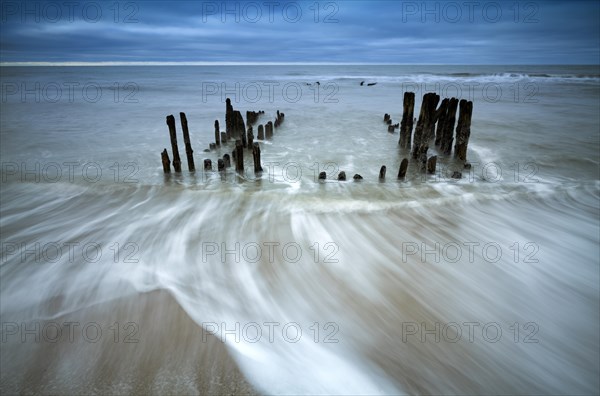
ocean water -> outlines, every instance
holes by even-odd
[[[204,338],[213,333],[256,393],[272,394],[597,394],[599,390],[599,230],[600,69],[596,66],[498,66],[249,65],[241,66],[1,67],[1,217],[0,306],[2,345],[0,389],[4,392],[205,393],[207,381],[217,393],[244,393],[246,388],[229,389],[209,361],[191,370],[189,366],[198,350],[215,348]],[[416,92],[415,118],[426,91],[474,101],[468,154],[471,170],[462,169],[451,157],[439,155],[436,175],[423,175],[411,160],[406,181],[395,180],[401,160],[411,155],[398,147],[398,132],[388,133],[382,115],[390,113],[395,124],[402,118],[402,98],[405,91]],[[237,111],[264,110],[258,124],[273,120],[278,109],[286,115],[271,141],[260,141],[264,173],[253,174],[251,151],[245,151],[245,173],[202,171],[203,158],[214,162],[233,149],[232,142],[204,153],[214,138],[214,120],[225,130],[225,97]],[[160,153],[166,147],[172,156],[165,116],[175,114],[183,173],[163,174]],[[68,340],[66,319],[81,322],[76,334],[92,322],[103,331],[102,341],[117,345],[104,354],[90,335]],[[186,112],[197,171],[188,172],[178,112]],[[119,359],[131,359],[127,375],[106,372]],[[174,326],[170,298],[191,320]],[[30,366],[50,361],[43,377],[32,378]],[[151,293],[157,296],[143,313],[138,304]],[[170,334],[183,328],[193,341]],[[388,167],[385,181],[377,180],[381,165]],[[458,168],[464,176],[459,181],[448,177]],[[125,343],[123,334],[132,334],[138,343]],[[349,176],[346,182],[336,181],[341,169]],[[327,172],[327,181],[316,180],[320,171]],[[351,180],[356,172],[365,178],[358,183]],[[133,382],[148,385],[132,389]]]

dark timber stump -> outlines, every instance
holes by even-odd
[[[216,119],[214,124],[215,130],[215,142],[218,147],[221,143],[221,137],[219,125],[218,119],[217,121]]]
[[[234,158],[236,167],[236,171],[240,173],[244,171],[243,147],[242,141],[243,140],[237,139],[235,143],[236,147],[235,150],[235,154]]]
[[[260,140],[264,140],[264,128],[262,124],[261,123],[258,127],[258,132],[257,139]]]
[[[379,176],[379,180],[381,181],[385,180],[386,171],[386,167],[384,164],[380,169]]]
[[[253,130],[252,126],[248,126],[247,134],[247,138],[248,142],[247,143],[248,147],[250,150],[254,150],[253,146],[254,140]]]
[[[411,145],[411,138],[413,126],[414,105],[415,101],[415,96],[414,92],[404,92],[403,110],[403,114],[402,119],[400,125],[400,133],[399,144],[401,148],[405,148],[410,149]]]
[[[256,143],[253,143],[253,149],[252,154],[253,152],[254,169],[255,173],[258,173],[263,171],[261,164],[261,161],[260,156],[261,152],[260,147],[258,142],[254,142]]]
[[[227,140],[227,136],[226,132],[221,132],[220,135],[221,139],[220,139],[222,144],[225,144],[226,143],[228,139]]]
[[[322,171],[324,172],[320,172],[318,178],[320,180],[325,180],[326,178],[326,172]]]
[[[227,138],[230,139],[233,137],[233,131],[234,111],[229,98],[227,98],[226,101],[226,118],[225,116],[226,124],[226,130]]]
[[[447,112],[449,103],[449,98],[443,99],[439,109],[436,113],[436,123],[437,123],[435,131],[435,140],[434,145],[439,146],[441,142],[445,120],[447,116]]]
[[[424,157],[426,161],[426,154],[429,146],[430,134],[432,130],[432,125],[435,121],[436,108],[440,98],[436,93],[428,93],[424,95],[422,103],[419,117],[415,131],[414,137],[412,157],[421,161]]]
[[[433,156],[429,158],[427,162],[427,173],[432,174],[434,174],[436,169],[437,157],[438,156]]]
[[[228,154],[224,154],[223,159],[225,168],[227,168],[231,167],[231,162],[230,155]]]
[[[468,141],[470,136],[470,127],[472,114],[473,104],[471,101],[467,101],[463,99],[460,102],[460,108],[458,124],[456,130],[456,136],[455,155],[459,160],[466,161]]]
[[[398,177],[398,179],[403,179],[405,178],[409,162],[407,158],[404,158],[401,163],[399,170]]]
[[[218,171],[221,172],[225,170],[225,166],[224,161],[223,159],[218,159],[218,163],[217,161],[218,167]]]
[[[233,113],[232,132],[233,138],[238,139],[242,139],[243,147],[247,146],[246,134],[246,130],[244,120],[240,112],[235,109]]]
[[[265,126],[265,138],[269,140],[272,139],[273,135],[273,125],[272,121],[269,121]]]
[[[205,171],[210,170],[212,170],[212,163],[210,159],[204,159],[204,169]]]
[[[170,161],[166,147],[161,154],[163,169],[164,173],[170,173]]]
[[[173,155],[173,165],[175,172],[181,172],[181,160],[179,155],[177,141],[175,124],[175,120],[173,115],[166,116],[166,122],[169,128],[170,138],[172,147]]]
[[[338,176],[338,180],[341,181],[346,181],[346,175],[345,171],[340,171],[342,172],[339,172]]]
[[[180,112],[180,117],[183,133],[187,159],[189,171],[194,171],[195,169],[194,161],[193,156],[193,151],[191,145],[188,126],[187,120],[186,116],[184,112]]]
[[[448,103],[447,108],[446,114],[443,121],[442,133],[440,143],[440,151],[446,155],[449,155],[451,152],[453,140],[454,128],[456,120],[456,113],[459,101],[457,98],[451,98]],[[436,139],[437,142],[437,136]]]

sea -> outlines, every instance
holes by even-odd
[[[599,393],[600,266],[600,66],[531,65],[380,65],[217,64],[193,65],[0,66],[0,177],[0,290],[1,354],[0,393],[125,394],[595,394]],[[470,168],[430,143],[429,156],[437,155],[436,173],[425,173],[382,120],[387,112],[395,125],[402,120],[404,92],[415,92],[415,119],[419,114],[423,95],[430,92],[474,102],[467,156]],[[216,170],[218,161],[235,149],[231,140],[212,149],[216,119],[225,133],[226,98],[246,119],[246,111],[263,111],[252,130],[261,150],[262,172],[254,172],[252,150],[244,149],[244,172]],[[165,117],[175,116],[182,172],[164,173],[160,153],[165,149],[174,158]],[[186,113],[196,171],[189,170],[179,113]],[[286,115],[269,140],[257,140],[258,125],[275,120],[278,111]],[[402,159],[409,158],[408,174],[400,181],[397,176]],[[340,171],[346,172],[347,181],[338,181]],[[212,169],[203,169],[205,160],[210,158]],[[385,164],[385,179],[378,177]]]

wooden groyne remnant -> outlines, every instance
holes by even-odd
[[[193,151],[191,145],[188,126],[187,120],[186,116],[184,112],[180,112],[180,119],[182,127],[186,152],[186,156],[188,164],[189,171],[194,171],[195,169],[194,161],[193,156]]]
[[[437,162],[437,156],[428,157],[428,152],[431,145],[437,148],[438,155],[442,154],[449,157],[452,153],[452,146],[454,142],[454,158],[463,163],[466,169],[471,165],[467,162],[467,149],[470,136],[470,129],[473,107],[473,103],[464,99],[460,101],[456,98],[445,98],[440,102],[440,96],[434,93],[426,93],[423,97],[418,119],[413,133],[415,96],[414,92],[405,92],[403,100],[403,112],[400,124],[400,135],[398,143],[401,149],[411,150],[411,158],[417,162],[419,168],[430,174],[434,174]],[[398,180],[405,177],[409,160],[405,158],[401,164],[398,175]],[[387,113],[384,116],[384,121],[388,126],[388,132],[393,132],[391,122],[391,115]],[[454,172],[452,178],[458,178],[462,177],[460,172]],[[457,108],[459,112],[458,123],[456,123]]]
[[[414,118],[415,96],[414,92],[404,92],[402,121],[393,125],[391,115],[386,113],[383,120],[388,127],[388,132],[393,133],[396,128],[400,130],[398,145],[410,155],[402,159],[397,176],[398,181],[406,178],[410,158],[414,162],[420,171],[429,174],[435,174],[439,156],[451,156],[454,146],[454,159],[466,169],[470,168],[467,158],[467,151],[470,134],[473,105],[471,101],[448,98],[441,99],[436,93],[427,93],[423,96],[418,118]],[[254,133],[255,127],[264,111],[246,111],[246,121],[240,111],[234,109],[229,98],[226,98],[225,131],[221,131],[219,120],[214,121],[214,134],[215,142],[211,142],[205,152],[219,151],[219,154],[226,151],[221,158],[211,159],[207,158],[203,159],[203,170],[212,171],[214,161],[218,172],[223,172],[234,164],[237,172],[244,172],[244,151],[249,150],[252,154],[252,161],[255,174],[262,172],[260,141],[273,139],[274,129],[281,127],[285,119],[285,114],[277,109],[275,120],[257,126],[257,137]],[[166,116],[172,151],[172,162],[166,147],[161,153],[161,160],[164,174],[171,172],[171,164],[176,173],[181,173],[181,160],[178,148],[174,115]],[[189,172],[195,171],[194,159],[187,117],[182,111],[180,118]],[[379,172],[379,181],[385,181],[387,167],[382,165]],[[340,181],[347,181],[345,171],[340,171],[336,178]],[[459,180],[462,176],[461,171],[454,171],[451,177]],[[319,172],[318,180],[326,180],[326,172]],[[359,174],[355,174],[352,180],[359,181],[364,178]],[[430,147],[437,151],[428,157]],[[231,143],[234,147],[225,147]]]
[[[169,115],[166,119],[166,122],[168,126],[173,155],[173,162],[172,162],[175,172],[181,172],[181,160],[179,154],[177,142],[176,130],[175,123],[175,119],[173,115]]]
[[[260,117],[266,113],[262,110],[256,111],[246,111],[246,121],[240,111],[234,109],[229,98],[226,98],[225,131],[221,131],[219,120],[214,120],[214,142],[209,143],[209,148],[203,152],[209,152],[217,150],[230,150],[225,147],[231,141],[234,145],[231,155],[226,152],[222,157],[216,159],[217,169],[221,173],[232,166],[232,158],[237,172],[244,172],[244,149],[251,150],[255,174],[263,171],[261,164],[261,151],[259,142],[255,141],[254,130],[253,126],[258,122]],[[171,163],[176,173],[181,173],[181,160],[179,154],[176,129],[174,115],[168,115],[165,120],[168,126],[173,156],[172,163],[166,148],[161,152],[161,159],[164,174],[171,172]],[[186,113],[181,112],[180,117],[189,171],[195,171],[194,159]],[[257,140],[272,139],[274,127],[280,127],[284,120],[285,114],[277,110],[275,120],[258,125],[258,133]],[[203,170],[212,171],[213,160],[206,158],[203,162]]]

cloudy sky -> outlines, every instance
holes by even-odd
[[[425,2],[421,1],[300,1],[288,2],[280,0],[238,1],[75,1],[1,1],[0,62],[279,62],[461,64],[600,64],[600,2],[596,0],[582,1],[502,1],[470,0]]]

